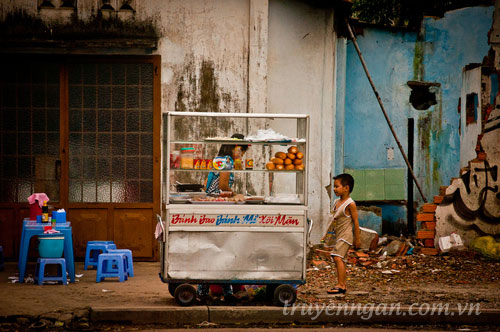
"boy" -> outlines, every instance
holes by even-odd
[[[344,260],[349,249],[353,244],[355,248],[360,248],[360,233],[357,209],[355,203],[350,196],[354,186],[354,180],[352,176],[348,174],[340,174],[334,178],[334,192],[339,198],[335,200],[333,209],[331,213],[330,219],[336,234],[336,243],[331,253],[331,255],[335,263],[337,271],[338,284],[333,288],[326,291],[330,294],[345,294],[346,290],[346,272]],[[326,235],[322,239],[323,242]],[[353,232],[353,225],[354,227],[354,235]]]

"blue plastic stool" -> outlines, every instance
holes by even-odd
[[[100,253],[107,253],[107,249],[116,249],[116,245],[111,241],[88,241],[87,243],[85,259],[84,266],[84,270],[87,270],[91,266],[97,266],[98,261],[98,257]]]
[[[120,282],[122,282],[128,279],[127,273],[125,269],[126,259],[127,261],[126,255],[121,253],[104,253],[99,255],[98,259],[96,279],[96,282],[101,282],[107,277],[118,277]],[[109,266],[114,266],[112,265],[116,265],[117,269],[109,269]]]
[[[44,281],[59,281],[66,285],[67,285],[66,267],[66,263],[65,258],[38,258],[37,263],[35,275],[35,284],[42,285]],[[57,276],[45,276],[44,274],[45,270],[45,266],[50,264],[59,264],[59,269],[58,267],[59,272]]]
[[[126,257],[125,266],[125,270],[130,278],[134,276],[133,261],[132,255],[132,251],[128,249],[110,249],[109,248],[108,253],[117,253],[124,254]]]
[[[3,246],[0,246],[0,271],[3,271],[4,269],[4,259],[3,250]]]

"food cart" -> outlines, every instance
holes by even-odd
[[[191,305],[196,299],[196,284],[226,284],[266,285],[267,291],[277,305],[291,305],[296,299],[295,285],[306,283],[306,253],[312,222],[307,217],[307,200],[309,115],[295,114],[208,113],[198,112],[166,112],[164,116],[162,183],[163,216],[157,219],[163,231],[160,238],[161,280],[169,284],[168,289],[179,305]],[[204,181],[210,172],[232,172],[234,176],[234,190],[242,199],[227,197],[207,196],[204,192]],[[251,145],[252,154],[242,164],[248,166],[225,165],[224,169],[218,170],[213,158],[223,144],[238,145]],[[294,150],[296,162],[277,157]],[[181,148],[189,152],[188,158],[178,161]],[[243,133],[246,139],[233,139],[229,137],[235,132]],[[277,136],[267,136],[271,129]],[[292,166],[301,163],[302,167]],[[278,167],[281,162],[285,167]]]

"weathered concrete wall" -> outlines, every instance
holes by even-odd
[[[383,30],[376,28],[365,28],[363,34],[357,37],[371,75],[405,151],[408,143],[407,124],[409,118],[415,119],[414,143],[415,153],[415,171],[428,200],[437,194],[440,186],[449,184],[451,178],[459,175],[460,163],[460,143],[459,130],[460,116],[457,111],[462,85],[462,68],[470,63],[480,63],[488,51],[487,34],[492,22],[493,7],[474,7],[448,12],[442,19],[424,18],[421,33]],[[336,146],[343,149],[343,154],[337,154],[335,168],[337,173],[344,169],[391,168],[406,167],[367,80],[352,44],[348,42],[346,54],[345,103],[341,104],[343,90],[337,89],[337,131],[341,123],[345,124],[344,140],[337,134]],[[429,89],[436,99],[434,105],[429,104],[427,109],[418,110],[410,103],[411,89],[407,81],[417,81],[436,84],[429,85]],[[395,158],[391,161],[387,156],[387,148],[395,148]],[[414,197],[421,202],[420,194],[415,190]]]
[[[311,177],[308,188],[309,193],[310,215],[316,222],[312,240],[319,240],[329,209],[330,202],[323,188],[329,183],[333,156],[334,78],[335,37],[333,9],[317,8],[306,1],[264,0],[222,0],[214,1],[192,0],[132,0],[133,11],[121,11],[122,0],[111,0],[112,11],[100,11],[102,3],[96,0],[79,0],[76,8],[64,12],[75,13],[81,21],[98,16],[152,22],[159,31],[158,48],[152,53],[161,55],[161,111],[192,111],[250,113],[305,113],[311,115],[311,141],[307,164]],[[251,124],[240,121],[225,121],[217,125],[210,121],[179,121],[174,124],[176,130],[183,133],[184,138],[189,139],[192,132],[197,131],[200,136],[221,136],[236,132],[251,133],[265,126],[271,127],[276,131],[292,136],[296,133],[286,122],[255,122]],[[62,18],[59,0],[52,0],[57,9],[38,9],[36,1],[22,0],[0,2],[0,14],[4,15],[15,8],[21,8],[49,23]],[[252,187],[266,188],[264,176],[252,176]],[[295,186],[287,183],[281,185],[280,191],[295,190]]]
[[[310,114],[310,149],[306,165],[309,169],[309,216],[316,222],[312,235],[312,241],[318,242],[327,226],[330,201],[324,187],[329,183],[334,150],[333,141],[333,108],[334,56],[336,40],[333,30],[333,11],[315,8],[302,1],[276,0],[269,3],[268,91],[268,113],[303,113]],[[287,132],[286,124],[276,121],[272,123],[272,128],[277,131]]]
[[[449,184],[451,178],[457,176],[460,168],[459,157],[460,150],[458,125],[459,119],[457,107],[462,85],[462,68],[471,63],[481,63],[489,49],[488,42],[488,32],[491,27],[493,14],[493,7],[476,7],[461,9],[447,13],[443,19],[437,20],[428,17],[424,22],[424,30],[425,38],[422,44],[422,62],[423,80],[431,82],[437,82],[441,84],[439,106],[433,114],[422,118],[429,121],[431,132],[422,132],[420,136],[420,142],[427,137],[429,141],[428,154],[421,153],[418,158],[424,161],[426,173],[422,172],[423,168],[420,168],[419,175],[424,180],[424,186],[428,196],[437,193],[440,186]]]
[[[446,196],[443,203],[436,209],[436,240],[442,236],[446,236],[453,232],[458,233],[463,239],[465,244],[469,245],[475,238],[479,236],[500,234],[500,179],[498,171],[500,167],[500,92],[498,83],[500,44],[498,27],[499,23],[500,0],[495,3],[494,20],[489,33],[489,40],[492,50],[484,54],[485,60],[482,67],[464,68],[461,110],[461,130],[460,134],[461,148],[461,167],[460,177],[455,178],[452,183],[446,190]]]
[[[249,6],[247,2],[228,0],[219,1],[173,0],[171,1],[153,1],[141,2],[139,9],[146,17],[159,15],[158,24],[162,29],[157,53],[162,55],[162,110],[225,112],[247,112]]]
[[[452,183],[446,190],[446,196],[444,202],[436,209],[436,240],[441,236],[446,236],[453,232],[458,233],[463,239],[465,244],[469,245],[477,236],[492,235],[500,235],[500,179],[498,171],[500,167],[500,98],[498,88],[494,89],[488,88],[488,80],[483,80],[486,84],[482,85],[480,93],[485,101],[489,99],[490,94],[497,95],[495,104],[484,108],[483,119],[479,118],[480,122],[484,122],[475,140],[482,150],[478,154],[482,158],[475,158],[469,161],[460,177],[454,179]],[[468,148],[476,155],[476,144]],[[462,135],[468,134],[463,130]]]

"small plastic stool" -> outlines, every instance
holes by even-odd
[[[120,282],[122,282],[128,279],[127,273],[125,269],[126,259],[127,261],[126,255],[121,253],[103,253],[98,256],[97,271],[96,278],[96,282],[101,282],[107,277],[118,277]],[[115,269],[109,269],[109,267],[115,265],[118,267]]]
[[[66,266],[65,258],[38,258],[37,263],[35,275],[35,284],[42,285],[44,281],[59,281],[66,285],[67,285]],[[59,265],[58,269],[60,273],[56,276],[45,276],[44,274],[46,265],[50,265],[51,264],[57,264]]]
[[[130,278],[134,276],[133,261],[132,255],[132,251],[128,249],[110,249],[109,248],[108,253],[117,253],[124,254],[126,257],[125,266],[125,270]]]
[[[84,266],[84,270],[87,270],[91,266],[97,266],[98,261],[98,257],[100,253],[107,253],[107,249],[116,249],[116,245],[111,241],[88,241],[87,243],[85,259]]]
[[[3,271],[4,269],[4,259],[3,250],[3,246],[0,246],[0,271]]]

